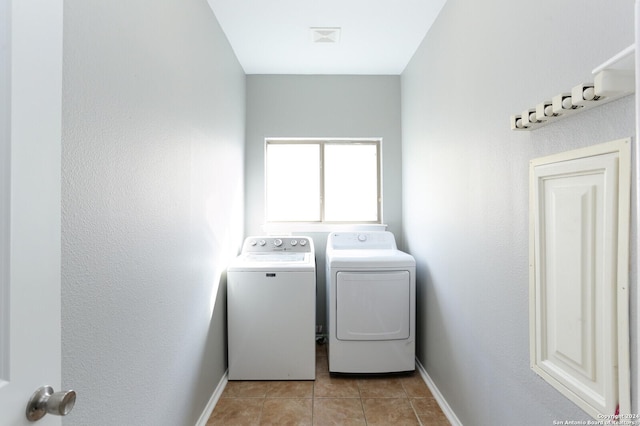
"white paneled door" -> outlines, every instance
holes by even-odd
[[[60,417],[49,413],[34,423],[27,419],[27,402],[38,388],[48,384],[59,392],[61,379],[60,300],[61,138],[62,34],[62,0],[0,0],[0,267],[0,409],[0,426],[47,425],[61,425]],[[49,407],[65,405],[70,399],[49,398]]]
[[[535,160],[531,164],[531,361],[533,370],[595,418],[608,419],[618,411],[628,413],[630,409],[629,382],[628,264],[629,253],[630,138]]]

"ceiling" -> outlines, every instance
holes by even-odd
[[[401,74],[447,0],[207,0],[217,18],[246,74],[361,74],[396,75]],[[340,28],[339,42],[313,43],[310,27]]]

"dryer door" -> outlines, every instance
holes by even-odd
[[[336,335],[339,340],[395,340],[408,339],[410,332],[410,275],[408,271],[386,271],[382,272],[338,272],[336,284]]]

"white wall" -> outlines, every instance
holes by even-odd
[[[640,292],[638,288],[640,281],[638,274],[637,266],[640,262],[640,254],[637,249],[640,245],[640,233],[637,227],[640,221],[640,151],[636,148],[635,155],[635,161],[636,167],[631,169],[635,172],[635,179],[636,185],[634,193],[635,197],[636,219],[636,228],[634,233],[636,241],[636,250],[635,257],[631,257],[631,264],[636,266],[635,285],[631,286],[631,297],[635,291],[636,302],[635,306],[636,310],[636,320],[637,326],[635,332],[636,339],[635,342],[636,356],[635,360],[636,364],[632,376],[632,381],[635,391],[635,402],[636,412],[640,411],[640,378],[640,366],[637,361],[640,342],[640,314],[637,312],[640,307]],[[640,45],[640,0],[635,0],[635,44],[637,50]],[[640,55],[635,54],[635,65],[636,93],[640,93]],[[636,120],[636,141],[640,139],[640,120],[637,119],[637,112],[640,111],[640,97],[635,96]]]
[[[65,425],[194,425],[226,368],[226,326],[224,269],[229,258],[236,254],[243,234],[243,184],[245,76],[205,0],[169,0],[153,3],[140,0],[113,1],[69,0],[64,3],[64,30],[62,196],[62,311],[63,385],[79,392],[75,410],[63,420]]]
[[[383,221],[396,236],[398,244],[402,245],[401,234],[402,202],[400,109],[400,76],[283,75],[247,75],[247,131],[245,168],[246,172],[245,227],[247,236],[265,234],[262,226],[264,222],[264,142],[266,137],[325,137],[382,138],[383,184]],[[316,248],[318,295],[317,312],[318,324],[325,324],[324,254],[328,232],[309,232],[305,229],[301,233],[295,230],[291,232],[312,236]]]
[[[592,69],[633,42],[633,1],[602,2],[595,0],[542,1],[524,5],[505,0],[449,0],[402,76],[403,187],[403,234],[409,250],[418,261],[418,357],[462,423],[468,425],[520,424],[549,425],[554,420],[588,419],[587,415],[536,376],[529,368],[528,277],[528,163],[531,158],[634,135],[634,96],[587,111],[532,132],[514,132],[509,129],[509,117],[591,78]],[[632,336],[637,336],[637,306],[632,305]],[[637,343],[634,338],[632,359],[637,372]],[[637,275],[635,264],[632,273],[634,283]]]

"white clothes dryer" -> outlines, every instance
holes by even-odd
[[[328,345],[328,357],[329,371],[337,373],[385,373],[411,371],[415,370],[415,260],[412,256],[397,249],[393,233],[383,232],[336,232],[329,235],[326,247],[326,277]]]
[[[315,380],[316,267],[313,240],[308,237],[266,237],[250,237],[245,240],[241,254],[228,266],[227,281],[228,375],[229,380]]]

